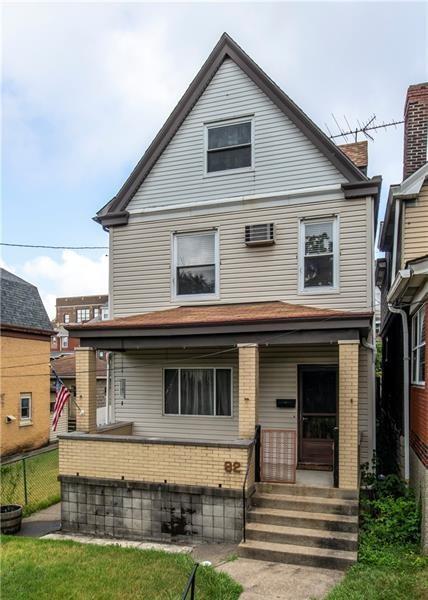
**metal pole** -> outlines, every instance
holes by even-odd
[[[28,493],[27,486],[26,467],[26,459],[24,458],[22,459],[23,469],[23,474],[24,494],[24,502],[26,506],[28,503]]]

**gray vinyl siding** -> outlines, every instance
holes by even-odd
[[[219,348],[205,348],[196,350],[160,350],[131,352],[121,355],[115,354],[113,362],[114,398],[115,421],[134,421],[133,434],[153,437],[184,439],[201,439],[209,441],[223,440],[228,441],[238,439],[238,357],[237,350],[204,359],[193,357],[215,353],[224,350]],[[233,367],[233,417],[195,416],[175,416],[163,414],[163,369],[167,367]],[[126,397],[123,401],[119,396],[119,381],[122,377],[126,379]]]
[[[113,368],[114,409],[116,421],[134,421],[134,434],[161,438],[194,439],[231,441],[238,438],[238,352],[235,348],[226,353],[223,348],[206,348],[195,350],[161,350],[130,352],[114,355]],[[264,347],[260,349],[260,375],[258,420],[263,428],[298,429],[298,364],[338,364],[338,345],[332,345],[288,347]],[[163,414],[163,368],[178,367],[231,367],[233,371],[233,417],[173,416]],[[360,349],[360,386],[359,405],[360,409],[359,426],[363,441],[361,461],[367,460],[368,422],[368,390],[367,351]],[[296,398],[296,409],[276,409],[276,398]],[[126,397],[123,401],[119,396],[119,378],[126,378]]]
[[[232,60],[227,59],[223,63],[206,89],[173,138],[127,207],[130,212],[136,212],[146,207],[201,201],[246,195],[312,187],[345,182],[344,178],[334,166],[251,80]],[[204,177],[204,123],[217,120],[254,114],[254,171],[241,173],[230,172],[226,174]]]
[[[331,308],[359,311],[371,308],[372,259],[370,210],[371,199],[346,200],[337,195],[292,202],[286,202],[259,208],[215,207],[191,211],[185,216],[178,216],[174,212],[154,217],[132,218],[126,227],[111,229],[111,300],[112,316],[117,317],[163,309],[176,305],[171,299],[171,264],[172,258],[171,242],[174,231],[198,230],[215,227],[219,228],[220,264],[220,297],[218,301],[208,300],[205,304],[277,300]],[[326,216],[332,214],[339,216],[339,288],[337,292],[301,294],[298,289],[298,259],[299,219],[306,217]],[[275,224],[276,245],[265,247],[247,247],[244,242],[244,225],[270,222]],[[193,304],[199,303],[196,296]]]

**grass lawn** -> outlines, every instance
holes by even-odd
[[[70,599],[111,600],[115,599],[168,600],[180,599],[194,563],[189,556],[153,551],[144,551],[110,546],[106,547],[62,541],[54,541],[8,536],[2,536],[1,559],[2,581],[1,594],[2,600],[41,600]],[[227,575],[216,571],[210,567],[199,567],[196,578],[196,599],[201,600],[234,600],[239,598],[242,588]]]
[[[60,486],[57,479],[58,475],[58,450],[53,450],[30,457],[25,460],[25,464],[27,485],[27,492],[28,504],[25,503],[23,460],[1,466],[1,485],[0,498],[1,504],[7,504],[14,503],[24,505],[24,515],[27,516],[36,511],[51,505],[60,500]]]
[[[358,563],[348,571],[343,582],[336,586],[328,596],[326,600],[424,600],[428,598],[428,557],[424,557],[406,548],[395,548],[383,552],[383,558],[374,564]]]

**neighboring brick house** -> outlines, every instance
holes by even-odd
[[[96,219],[110,234],[109,320],[70,326],[70,333],[81,340],[76,352],[76,395],[85,412],[77,417],[77,431],[60,437],[60,468],[63,529],[107,535],[163,540],[245,541],[239,548],[244,554],[303,564],[344,567],[356,560],[359,464],[372,458],[374,446],[374,355],[373,350],[374,250],[380,179],[366,177],[366,144],[340,150],[228,35],[224,34],[117,196],[98,213]],[[106,428],[96,428],[95,351],[111,351],[111,389],[112,423]],[[299,530],[301,526],[316,528],[313,548]],[[258,536],[256,518],[269,541],[264,544]],[[289,525],[288,535],[274,531],[276,525]],[[333,532],[346,527],[340,541]],[[246,527],[242,519],[252,503]],[[269,521],[269,509],[274,507],[275,519]]]
[[[50,339],[53,329],[36,287],[2,268],[0,274],[1,299],[0,308],[0,352],[2,359],[0,381],[1,456],[41,447],[49,442],[49,385],[50,371],[49,367]]]
[[[61,355],[51,360],[51,364],[56,373],[61,379],[70,392],[71,396],[70,401],[66,404],[59,420],[56,431],[50,430],[50,441],[56,440],[59,434],[76,430],[76,401],[78,403],[76,396],[75,353],[65,355]],[[96,395],[97,417],[97,424],[102,425],[107,422],[106,405],[107,369],[107,361],[97,357],[96,362]],[[52,423],[53,412],[55,400],[55,379],[53,374],[51,374],[50,407],[50,419]]]
[[[381,309],[382,316],[381,335],[383,342],[383,361],[382,410],[384,414],[381,433],[386,437],[396,436],[396,462],[403,476],[408,479],[423,501],[423,529],[424,547],[428,551],[428,362],[426,358],[426,351],[428,296],[428,173],[427,152],[428,130],[428,83],[409,86],[405,107],[403,183],[391,186],[378,248],[386,253],[384,258],[378,260],[376,278],[382,292]],[[390,452],[389,456],[393,457],[395,452]]]
[[[79,338],[74,338],[69,336],[67,326],[72,323],[83,323],[93,319],[102,320],[108,319],[108,295],[93,295],[89,296],[64,297],[56,299],[56,315],[54,321],[54,325],[56,329],[56,334],[52,336],[51,347],[51,351],[54,353],[72,352],[79,343]]]

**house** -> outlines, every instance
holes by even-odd
[[[0,312],[0,351],[2,359],[1,372],[0,412],[1,432],[1,455],[3,456],[37,448],[49,443],[49,381],[50,371],[49,366],[50,338],[53,330],[37,288],[33,285],[2,268],[0,272],[1,295]]]
[[[60,474],[63,502],[62,525],[65,530],[160,540],[245,540],[240,550],[248,555],[308,564],[345,566],[356,560],[357,502],[360,463],[370,459],[374,450],[373,256],[380,178],[369,178],[301,110],[228,35],[224,34],[120,191],[95,217],[110,234],[109,320],[70,326],[70,334],[81,339],[76,352],[77,399],[85,413],[77,416],[77,431],[60,436]],[[96,428],[95,357],[97,349],[111,352],[111,425]],[[303,548],[306,538],[292,552],[280,534],[275,549],[256,538],[257,518],[270,533],[275,524],[318,528],[316,539],[322,549]],[[345,532],[342,540],[326,541],[325,529]],[[269,523],[269,507],[279,510]]]
[[[79,338],[69,338],[67,325],[71,323],[83,323],[93,319],[108,319],[108,295],[92,295],[90,296],[65,297],[56,299],[56,315],[54,321],[56,332],[52,337],[51,344],[51,349],[52,353],[72,352],[79,343]]]
[[[427,151],[428,129],[428,82],[410,86],[407,93],[405,108],[405,116],[403,181],[399,184],[391,186],[381,233],[379,247],[385,253],[385,257],[377,261],[376,279],[382,291],[382,310],[381,333],[383,344],[383,385],[382,404],[385,417],[383,421],[383,435],[395,441],[389,454],[392,460],[391,470],[397,467],[414,488],[422,501],[423,511],[422,530],[425,550],[428,550],[428,365],[425,357],[428,298],[428,174]]]
[[[59,419],[56,431],[52,430],[52,423],[56,393],[55,386],[55,376],[51,372],[50,409],[51,426],[50,433],[50,441],[56,441],[59,434],[76,430],[76,412],[78,403],[76,397],[75,353],[70,354],[60,355],[51,359],[51,364],[52,368],[70,392],[71,398],[65,406]],[[96,393],[97,415],[97,425],[103,425],[107,424],[106,403],[107,371],[107,362],[97,356],[96,361]]]

